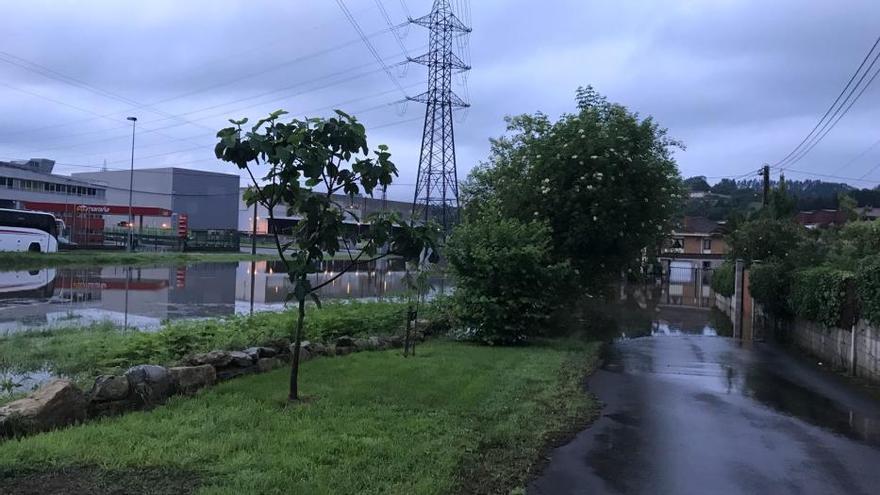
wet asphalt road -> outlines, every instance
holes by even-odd
[[[880,403],[836,375],[816,368],[815,364],[763,343],[746,348],[730,338],[697,336],[643,337],[613,344],[603,367],[592,376],[587,387],[606,404],[599,419],[570,443],[553,451],[542,476],[530,483],[528,493],[533,495],[594,494],[880,494]]]

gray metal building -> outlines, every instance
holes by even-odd
[[[136,206],[163,208],[177,215],[185,213],[188,217],[189,230],[236,230],[238,226],[239,187],[240,177],[236,175],[169,167],[170,168],[134,169],[132,203]],[[106,187],[107,204],[128,205],[130,171],[101,171],[71,174],[74,178]],[[167,227],[168,219],[144,217],[144,227]],[[126,221],[126,216],[106,216],[108,222]]]

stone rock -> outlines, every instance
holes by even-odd
[[[184,394],[191,394],[201,389],[215,384],[217,379],[215,367],[207,365],[184,367],[173,367],[168,370],[170,374],[175,390]]]
[[[257,367],[259,372],[267,372],[279,368],[284,364],[279,358],[273,357],[268,357],[264,358],[260,358],[257,362]]]
[[[370,350],[378,350],[382,348],[382,346],[381,342],[379,338],[375,336],[368,338],[369,346]]]
[[[388,349],[392,347],[390,340],[387,337],[383,336],[377,336],[379,337],[375,337],[378,341],[378,347],[380,350],[384,350]]]
[[[195,355],[186,360],[186,363],[192,366],[210,365],[221,368],[230,365],[233,359],[232,355],[228,352],[224,351],[217,350],[206,353]]]
[[[392,348],[399,348],[403,347],[404,343],[404,338],[401,336],[393,336],[389,338],[389,342]]]
[[[88,418],[94,418],[106,416],[112,416],[139,409],[142,407],[142,403],[139,401],[131,399],[126,399],[122,400],[101,402],[90,402],[88,406]]]
[[[91,401],[99,402],[124,400],[128,397],[130,389],[128,378],[124,376],[102,375],[97,377],[91,390],[88,395]]]
[[[370,350],[370,343],[368,339],[364,339],[360,338],[355,340],[354,344],[354,348],[355,352]]]
[[[278,351],[271,347],[251,347],[241,351],[250,356],[253,361],[263,358],[273,357],[277,355]]]
[[[350,354],[353,352],[353,347],[341,346],[336,346],[335,349],[335,354],[338,356],[342,356]]]
[[[314,356],[328,355],[329,353],[327,347],[323,344],[316,342],[314,343],[306,341],[307,342],[303,342],[303,346],[307,351]]]
[[[349,336],[341,336],[336,339],[335,344],[338,347],[352,347],[356,344],[353,338]]]
[[[291,343],[288,338],[279,338],[265,343],[265,347],[270,347],[276,350],[277,354],[284,354],[289,352],[289,347]]]
[[[242,367],[247,367],[253,365],[255,360],[251,358],[248,354],[238,351],[234,351],[229,353],[231,357],[231,365]]]
[[[303,344],[309,342],[302,342],[300,348],[300,360],[299,358],[300,363],[310,360],[312,356],[311,352]],[[295,346],[294,344],[291,344],[289,351],[290,354],[293,355]]]
[[[56,379],[47,383],[29,396],[12,402],[0,408],[0,436],[12,436],[34,432],[50,430],[84,420],[86,416],[88,403],[84,394],[70,380]]]
[[[247,367],[232,367],[216,370],[217,381],[224,381],[246,375],[256,373],[259,371],[259,367],[255,364]]]
[[[173,393],[173,384],[171,375],[167,368],[155,365],[138,365],[127,370],[125,374],[130,384],[132,391],[140,400],[144,405],[149,406],[162,403]]]

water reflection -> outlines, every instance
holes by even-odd
[[[702,270],[693,270],[690,276],[679,275],[666,281],[649,284],[621,284],[604,297],[593,299],[588,305],[588,312],[606,322],[594,321],[593,325],[602,327],[600,333],[609,337],[626,339],[648,336],[689,335],[720,336],[732,336],[732,326],[724,315],[714,307],[714,294]]]
[[[104,267],[46,269],[0,273],[0,332],[7,333],[49,327],[81,326],[107,322],[120,328],[155,329],[168,320],[218,317],[284,308],[291,286],[281,262],[259,261],[260,262],[205,263],[175,266],[141,267],[108,266]],[[309,276],[313,285],[333,280],[320,290],[321,299],[371,299],[401,295],[405,290],[403,262],[396,260],[366,264],[360,269],[338,276],[344,261],[328,261],[321,266],[319,272]],[[446,290],[443,278],[436,278],[430,282],[437,291]]]

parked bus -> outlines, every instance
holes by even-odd
[[[58,224],[53,214],[11,209],[0,209],[0,251],[56,252],[58,248]]]

